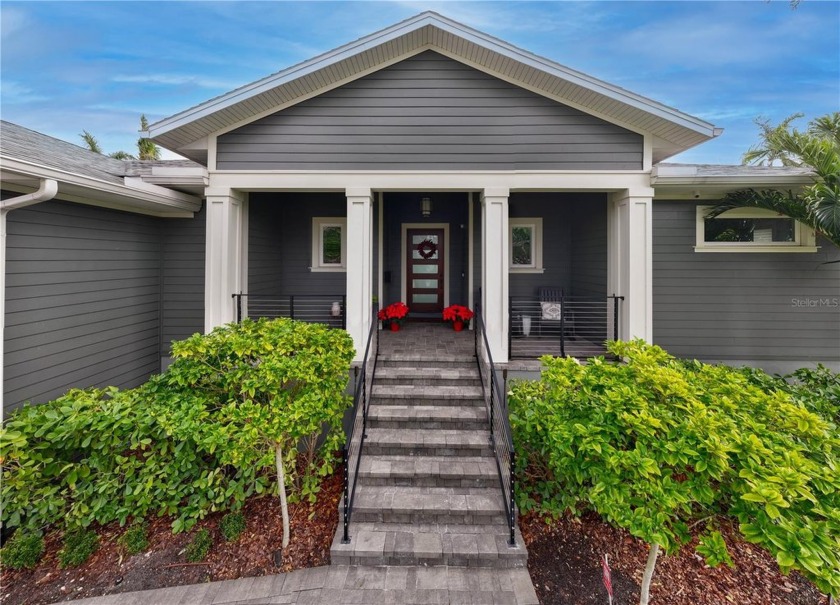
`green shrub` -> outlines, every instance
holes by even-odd
[[[0,562],[4,566],[14,569],[31,568],[35,566],[40,560],[43,554],[45,547],[43,538],[40,533],[30,532],[26,532],[22,530],[18,530],[0,551]]]
[[[212,538],[207,528],[202,528],[196,532],[186,548],[186,557],[189,562],[199,562],[204,560],[209,553],[212,547]]]
[[[144,522],[138,522],[129,526],[119,539],[119,543],[129,555],[134,555],[144,551],[149,547],[148,532],[148,525]]]
[[[229,498],[254,490],[254,474],[231,475],[221,472],[222,465],[211,452],[201,450],[195,441],[187,438],[174,442],[150,411],[156,403],[154,389],[162,377],[154,377],[145,386],[133,390],[99,389],[73,390],[56,400],[42,405],[22,408],[9,418],[5,430],[0,431],[0,455],[3,459],[2,518],[5,525],[42,528],[55,523],[86,527],[95,522],[105,524],[117,520],[123,525],[130,516],[145,517],[151,513],[176,515],[183,526],[188,527],[212,510],[230,508]]]
[[[689,523],[721,513],[736,518],[743,536],[773,553],[783,571],[798,568],[826,592],[840,593],[840,441],[835,426],[807,410],[782,389],[765,391],[741,371],[727,367],[678,361],[659,348],[639,342],[609,344],[609,351],[627,362],[616,365],[597,358],[584,367],[572,359],[542,358],[544,370],[540,382],[519,382],[511,386],[511,422],[520,456],[518,501],[523,509],[535,508],[553,514],[590,508],[634,535],[673,552],[689,539]],[[700,548],[712,562],[724,562],[728,559],[711,527]]]
[[[315,500],[321,477],[331,472],[336,462],[332,455],[341,442],[340,422],[349,401],[344,393],[353,351],[351,338],[344,331],[283,319],[230,325],[173,345],[176,360],[166,373],[133,390],[101,389],[73,390],[56,400],[39,406],[24,406],[9,418],[0,434],[0,462],[3,466],[0,506],[4,526],[41,529],[55,523],[85,527],[93,523],[127,522],[130,517],[144,518],[151,514],[173,515],[173,532],[187,531],[210,512],[240,508],[249,496],[265,492],[274,477],[273,446],[281,439],[293,494]],[[308,457],[299,476],[293,463],[299,443]],[[330,428],[330,435],[317,447],[324,425]]]
[[[750,380],[754,384],[767,391],[778,390],[787,393],[795,400],[811,411],[836,425],[840,425],[840,373],[835,373],[819,363],[816,368],[802,368],[786,376],[770,375],[760,370],[752,368],[742,368],[741,370]]]
[[[66,532],[63,541],[63,547],[58,554],[59,563],[62,568],[73,567],[80,565],[87,561],[99,548],[99,537],[94,531],[87,529],[75,529]]]
[[[244,531],[246,527],[245,516],[240,512],[230,513],[221,518],[220,529],[223,536],[226,541],[231,542],[237,540]]]

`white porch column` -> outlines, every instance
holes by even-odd
[[[509,188],[487,188],[482,191],[482,228],[481,232],[482,258],[482,295],[481,306],[490,350],[495,363],[508,362],[509,298]]]
[[[356,350],[355,360],[361,361],[364,356],[367,339],[371,324],[372,287],[373,229],[372,194],[370,188],[346,188],[347,204],[347,229],[346,240],[347,244],[346,275],[346,329],[353,339]]]
[[[641,338],[648,342],[652,342],[652,202],[653,190],[649,188],[636,188],[617,192],[610,195],[608,222],[608,281],[609,293],[624,297],[621,306],[618,337],[623,340]]]
[[[248,223],[243,219],[245,203],[245,194],[231,189],[221,188],[206,188],[206,244],[205,267],[205,332],[209,332],[215,327],[235,321],[235,307],[232,295],[244,289],[242,268],[243,228]]]

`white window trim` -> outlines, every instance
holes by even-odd
[[[315,272],[346,272],[347,254],[347,221],[346,217],[313,217],[312,222],[312,254],[310,271]],[[322,257],[323,245],[322,235],[324,227],[333,227],[337,226],[341,228],[341,265],[325,264]]]
[[[509,271],[512,273],[544,273],[543,258],[543,219],[539,217],[532,218],[509,218],[508,244],[509,252]],[[524,227],[532,227],[533,236],[532,245],[532,264],[528,265],[513,265],[513,231],[514,227]]]
[[[745,252],[800,253],[813,253],[818,251],[814,230],[794,220],[794,242],[759,243],[751,242],[705,242],[705,217],[714,206],[708,205],[697,205],[696,210],[696,235],[695,252],[734,252],[741,253]],[[789,218],[767,209],[745,207],[729,210],[721,214],[718,218]]]

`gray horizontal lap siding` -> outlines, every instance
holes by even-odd
[[[643,142],[639,135],[496,78],[431,51],[425,52],[218,137],[217,166],[220,170],[339,169],[585,169],[621,170],[642,168]]]
[[[840,301],[840,264],[826,264],[827,261],[840,260],[840,251],[824,240],[818,242],[821,246],[818,253],[695,253],[695,203],[683,201],[655,201],[653,210],[653,341],[676,356],[704,359],[834,361],[840,360],[840,307],[818,301]],[[817,301],[816,306],[796,306],[796,300]]]
[[[205,229],[206,206],[191,219],[160,219],[161,227],[161,332],[160,356],[169,357],[172,341],[185,339],[195,333],[204,332]]]
[[[159,219],[77,204],[54,201],[10,212],[7,219],[6,310],[4,366],[4,401],[7,409],[16,407],[26,401],[40,403],[57,397],[72,387],[107,386],[131,387],[140,383],[159,368],[160,318],[160,248]]]

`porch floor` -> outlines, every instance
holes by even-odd
[[[381,356],[398,357],[405,362],[414,359],[427,359],[431,358],[443,360],[454,358],[474,357],[475,353],[474,332],[467,330],[460,332],[455,332],[449,323],[413,322],[409,319],[398,332],[383,330],[379,337],[379,352]]]

